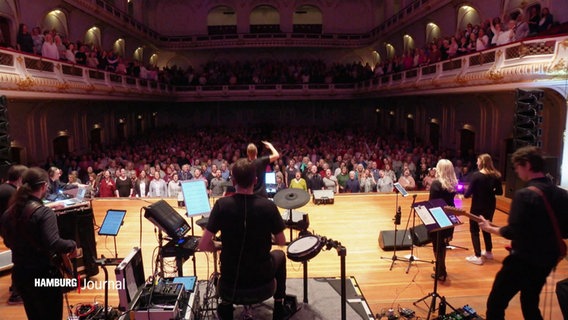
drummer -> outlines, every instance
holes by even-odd
[[[277,245],[284,245],[286,240],[283,232],[285,225],[276,206],[273,202],[254,193],[254,187],[257,180],[254,164],[247,159],[239,159],[232,168],[232,174],[236,190],[234,195],[221,198],[215,202],[202,238],[198,247],[200,251],[215,251],[215,245],[212,238],[219,230],[221,234],[222,249],[220,257],[221,269],[221,282],[235,288],[254,288],[262,285],[275,278],[277,283],[274,295],[274,312],[273,319],[284,319],[285,314],[283,301],[286,295],[286,258],[283,250],[276,250],[270,251],[272,246],[272,236]],[[220,319],[233,319],[233,306],[220,303],[217,310]]]
[[[249,160],[253,162],[256,171],[257,181],[254,187],[254,193],[262,196],[268,199],[268,195],[266,191],[265,180],[265,174],[267,166],[272,163],[276,161],[280,157],[279,153],[270,142],[262,141],[265,147],[269,149],[271,153],[269,156],[263,156],[260,158],[258,158],[258,150],[255,144],[251,143],[247,146],[247,156]]]

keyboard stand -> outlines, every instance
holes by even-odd
[[[160,249],[162,258],[170,257],[174,257],[176,262],[176,267],[178,276],[183,276],[183,264],[191,257],[193,261],[193,266],[194,276],[197,276],[195,258],[195,254],[196,250],[185,248],[181,245],[175,244],[176,240],[170,240],[167,244]],[[191,235],[190,239],[194,239],[195,237]],[[185,241],[190,241],[189,239]]]

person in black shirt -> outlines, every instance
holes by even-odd
[[[26,53],[32,54],[34,53],[33,48],[34,46],[33,39],[30,33],[26,24],[21,23],[19,26],[17,37],[17,44],[18,50],[19,50]]]
[[[233,165],[232,176],[236,190],[236,194],[218,199],[215,203],[198,247],[200,251],[216,251],[213,238],[217,232],[221,232],[222,251],[220,256],[221,268],[221,277],[219,281],[227,287],[244,288],[254,288],[276,278],[276,290],[274,297],[275,305],[273,319],[282,319],[284,310],[283,301],[286,295],[286,257],[282,250],[271,250],[273,238],[277,245],[285,245],[285,236],[283,232],[285,225],[276,205],[271,201],[253,192],[257,178],[255,166],[247,159],[240,159]],[[218,309],[220,320],[233,319],[233,306],[220,303]]]
[[[57,254],[70,254],[70,258],[76,255],[76,243],[72,240],[60,239],[55,212],[42,204],[42,199],[47,192],[48,182],[48,174],[42,168],[29,168],[22,177],[22,184],[10,202],[10,207],[2,217],[0,221],[0,231],[5,243],[12,251],[12,259],[14,266],[12,272],[12,280],[18,291],[22,296],[27,317],[31,320],[61,320],[63,313],[63,291],[61,286],[53,285],[42,286],[37,284],[38,281],[55,282],[51,279],[61,279],[62,275],[52,261],[52,255]]]
[[[307,180],[308,190],[310,194],[313,194],[314,189],[315,190],[323,190],[325,186],[324,185],[322,176],[318,173],[318,169],[316,165],[312,165],[311,169],[310,169],[312,174],[311,177]]]
[[[62,196],[64,198],[62,194],[64,190],[67,190],[75,188],[79,186],[61,182],[60,178],[62,174],[62,170],[56,167],[50,167],[48,171],[48,184],[47,195],[48,195],[47,199],[51,201],[56,200],[61,200]]]
[[[528,183],[528,187],[517,190],[513,197],[506,227],[498,227],[493,225],[481,215],[479,224],[482,230],[501,236],[512,241],[510,253],[504,260],[501,270],[497,273],[487,301],[486,319],[504,319],[506,309],[511,299],[519,292],[523,317],[527,319],[538,320],[543,318],[539,308],[540,293],[550,273],[566,253],[566,246],[560,235],[556,233],[554,225],[561,227],[558,221],[561,214],[565,214],[568,206],[568,193],[555,185],[547,178],[544,172],[544,161],[539,149],[533,146],[517,149],[513,154],[511,160],[519,178]],[[547,210],[546,201],[550,204],[551,212]]]
[[[27,167],[22,165],[13,165],[8,169],[7,176],[7,181],[0,185],[0,218],[7,209],[10,200],[22,183],[22,177],[23,173],[27,170]],[[21,297],[14,286],[10,286],[10,296],[8,300],[8,304],[18,304],[23,302]]]
[[[256,172],[257,179],[256,183],[254,187],[254,193],[262,196],[268,199],[268,195],[266,191],[265,180],[265,174],[267,166],[277,160],[280,156],[278,152],[271,143],[266,141],[262,141],[266,148],[268,148],[271,152],[270,156],[263,156],[260,158],[258,158],[258,150],[256,146],[251,142],[247,147],[247,156],[249,161],[253,162]]]
[[[115,193],[117,197],[131,197],[134,193],[132,180],[127,175],[126,169],[122,168],[118,171],[118,175],[115,181],[116,188]]]
[[[452,162],[446,159],[442,159],[438,161],[436,168],[436,178],[432,183],[429,194],[429,200],[436,199],[441,199],[445,201],[448,206],[455,206],[454,199],[456,192],[456,187],[458,183]],[[454,227],[430,233],[430,237],[433,243],[433,248],[436,258],[437,270],[437,274],[432,274],[433,278],[438,277],[438,280],[445,281],[447,276],[446,263],[445,264],[446,254],[446,248],[453,236]]]
[[[492,221],[496,205],[496,195],[502,195],[503,192],[500,172],[495,169],[490,154],[482,154],[477,159],[477,166],[479,170],[472,174],[470,183],[467,190],[464,195],[465,198],[472,197],[470,212],[475,215],[482,216],[487,220]],[[480,239],[479,234],[480,230],[479,225],[475,220],[470,219],[470,230],[473,248],[474,248],[474,255],[466,258],[468,262],[479,265],[483,264]],[[482,232],[486,250],[483,254],[484,259],[493,259],[491,234],[484,231]]]
[[[0,217],[7,210],[10,198],[15,194],[17,189],[21,186],[22,182],[22,175],[28,168],[23,165],[13,165],[8,169],[7,176],[7,181],[0,185]]]

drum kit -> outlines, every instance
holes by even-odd
[[[292,229],[300,230],[299,238],[289,242],[287,255],[290,260],[297,262],[306,262],[316,256],[324,247],[328,250],[332,248],[338,248],[342,246],[339,242],[312,234],[307,229],[309,226],[309,221],[308,214],[295,211],[292,209],[297,209],[305,205],[309,202],[310,198],[309,194],[305,190],[289,188],[279,191],[273,198],[275,204],[279,207],[290,210],[283,216],[285,223],[290,229],[290,239],[292,239]]]
[[[302,214],[300,219],[299,217],[300,213],[292,211],[306,205],[310,200],[310,196],[305,190],[288,188],[290,189],[284,189],[275,194],[273,199],[275,204],[279,207],[289,210],[287,214],[283,216],[286,226],[290,228],[290,239],[292,239],[292,230],[296,229],[300,230],[299,237],[289,243],[287,250],[287,256],[291,261],[303,263],[304,297],[303,302],[308,303],[307,281],[308,277],[307,265],[308,261],[317,256],[322,249],[327,250],[334,248],[337,250],[341,260],[340,266],[341,272],[341,319],[346,319],[345,263],[346,249],[340,242],[313,234],[307,231],[309,224],[309,219],[306,213]]]
[[[308,203],[310,199],[309,194],[305,191],[300,189],[288,188],[289,189],[284,189],[275,194],[273,198],[274,203],[279,207],[288,210],[288,212],[282,216],[286,225],[290,230],[290,239],[291,241],[293,236],[292,231],[295,229],[300,231],[302,236],[309,226],[309,217],[307,213],[302,213],[294,210],[302,207]]]

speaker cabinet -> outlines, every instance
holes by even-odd
[[[418,224],[420,225],[417,225],[413,228],[409,228],[409,232],[411,233],[413,244],[417,246],[422,246],[427,244],[431,242],[431,240],[429,236],[427,228],[422,224]]]
[[[58,225],[61,238],[74,240],[82,253],[80,256],[76,258],[77,267],[77,271],[81,278],[88,278],[98,274],[99,270],[95,262],[97,256],[95,238],[94,233],[93,212],[91,208],[84,209],[80,209],[63,212],[58,214]]]
[[[384,230],[380,232],[378,241],[381,248],[385,251],[391,251],[395,249],[395,230]],[[407,230],[396,230],[396,250],[406,250],[411,248],[412,242],[412,238],[410,232]]]

